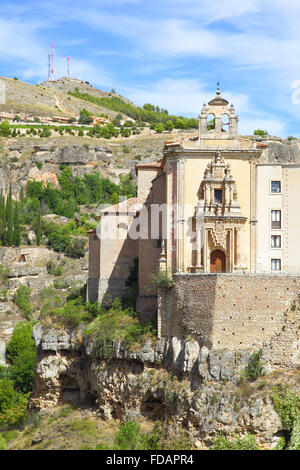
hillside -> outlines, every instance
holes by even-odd
[[[98,97],[102,97],[109,96],[109,93],[99,90],[84,82],[67,78],[62,78],[54,82],[47,82],[35,85],[29,84],[16,79],[0,77],[0,80],[5,84],[6,92],[6,104],[0,104],[0,112],[8,112],[14,114],[19,114],[24,113],[34,116],[48,116],[52,117],[60,115],[67,117],[71,117],[79,115],[81,109],[86,108],[94,115],[107,114],[110,118],[114,118],[117,113],[108,109],[92,103],[88,103],[82,100],[68,95],[68,91],[75,91],[75,88],[82,92]]]

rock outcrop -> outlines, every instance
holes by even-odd
[[[66,329],[58,330],[37,325],[34,329],[34,337],[38,352],[34,391],[31,401],[31,408],[39,409],[55,406],[64,402],[75,402],[95,407],[104,419],[132,419],[144,417],[165,421],[176,427],[186,428],[197,448],[206,448],[210,446],[216,433],[245,435],[248,431],[255,433],[260,443],[269,449],[275,446],[282,431],[282,427],[269,395],[248,383],[246,388],[239,386],[240,376],[248,361],[251,351],[211,351],[194,341],[161,338],[155,344],[149,341],[132,351],[119,342],[115,346],[110,358],[94,354],[94,343],[77,332]]]

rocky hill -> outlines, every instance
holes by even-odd
[[[48,116],[52,117],[57,116],[73,117],[79,115],[81,109],[86,108],[95,115],[106,114],[111,118],[115,117],[117,113],[95,104],[87,102],[78,98],[68,95],[68,91],[75,91],[75,89],[83,93],[87,93],[93,96],[100,97],[112,96],[112,93],[105,92],[97,89],[86,82],[65,77],[53,82],[45,82],[40,84],[34,85],[15,79],[0,77],[0,81],[5,85],[6,97],[6,104],[0,104],[0,110],[14,114],[20,114],[25,113],[32,116]],[[127,102],[129,100],[123,99]]]

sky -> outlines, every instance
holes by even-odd
[[[55,79],[67,74],[67,56],[70,56],[71,76],[82,79],[106,91],[114,90],[139,105],[150,103],[166,109],[173,114],[195,117],[200,113],[203,103],[214,97],[218,79],[223,97],[233,103],[239,116],[239,132],[248,135],[258,128],[266,130],[272,135],[300,137],[300,0],[216,0],[212,1],[194,0],[64,0],[27,0],[16,2],[0,0],[0,76],[15,77],[34,84],[47,79],[47,58],[53,41],[55,48]]]

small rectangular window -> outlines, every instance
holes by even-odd
[[[281,269],[281,259],[271,259],[271,267],[272,271],[280,271]]]
[[[271,238],[271,247],[274,248],[280,248],[281,246],[281,236],[279,235],[272,235]]]
[[[271,228],[274,229],[281,229],[281,211],[279,210],[272,210],[271,213]]]
[[[214,191],[215,199],[215,203],[222,203],[222,190],[219,190],[215,189]]]
[[[271,184],[271,192],[274,193],[280,193],[281,191],[281,181],[272,181]]]

